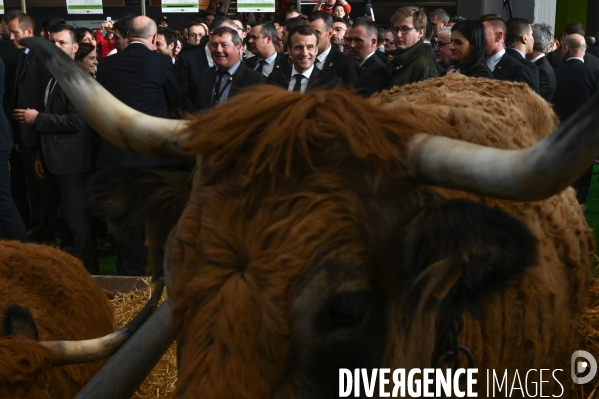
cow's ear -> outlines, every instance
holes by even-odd
[[[510,283],[522,275],[526,268],[537,263],[537,240],[520,221],[500,210],[470,201],[462,200],[450,200],[442,203],[425,207],[415,215],[405,234],[405,265],[407,274],[413,283],[410,296],[429,295],[429,303],[441,301],[445,309],[460,313],[466,310],[476,319],[481,319],[484,315],[484,304],[495,294],[507,288]]]
[[[2,319],[2,336],[15,336],[23,337],[39,341],[39,335],[37,327],[29,310],[18,305],[12,304],[4,312]]]

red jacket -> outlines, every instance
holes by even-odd
[[[109,39],[104,35],[102,29],[97,29],[95,35],[97,46],[98,59],[102,59],[106,57],[109,52],[115,48],[115,44],[113,39]]]
[[[323,11],[331,15],[333,14],[333,9],[334,7],[330,9],[326,9],[325,6],[324,2],[319,9],[319,11]],[[343,7],[346,14],[350,15],[349,14],[351,11],[351,7],[349,4],[345,4]]]

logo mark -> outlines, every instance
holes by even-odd
[[[586,351],[578,350],[573,353],[571,359],[571,375],[572,379],[575,384],[585,384],[589,382],[594,378],[597,373],[597,363],[595,358],[590,353]],[[577,376],[584,373],[588,370],[588,374],[583,377]],[[581,358],[585,360],[577,360]]]

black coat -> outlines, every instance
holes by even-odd
[[[194,49],[184,52],[179,55],[176,70],[176,76],[181,88],[186,96],[193,102],[197,98],[200,81],[201,72],[210,66],[205,51],[205,45],[202,45]]]
[[[385,90],[389,85],[390,77],[385,65],[377,55],[376,52],[366,60],[359,70],[359,87],[368,97],[375,93]]]
[[[553,101],[555,112],[562,122],[573,114],[598,90],[599,80],[599,70],[593,69],[587,64],[575,59],[571,59],[563,65],[555,69],[555,73],[557,85]]]
[[[230,98],[237,94],[242,90],[251,86],[266,83],[266,77],[246,65],[242,62],[239,66],[231,81],[231,88],[227,97]],[[211,67],[203,70],[200,80],[200,86],[198,92],[198,96],[196,104],[200,110],[212,108],[213,92],[216,79],[216,67]]]
[[[535,92],[540,93],[540,76],[538,68],[536,64],[530,61],[525,58],[516,50],[512,48],[506,48],[506,53],[523,64],[524,65],[531,70],[533,79],[534,86],[538,88]]]
[[[500,60],[493,71],[495,79],[507,81],[520,82],[528,84],[531,89],[538,93],[539,93],[539,89],[538,82],[535,86],[535,79],[531,70],[531,69],[512,57],[506,52]]]
[[[132,43],[124,50],[101,60],[98,66],[97,81],[119,100],[130,107],[145,114],[158,117],[166,118],[177,113],[182,105],[183,94],[177,82],[171,58],[162,54],[152,51],[142,43]],[[122,150],[102,139],[99,141],[96,167],[100,169],[114,167],[146,167],[166,165],[174,162],[173,160],[154,158]]]
[[[281,54],[278,54],[275,60],[273,69],[272,69],[271,73],[272,73],[278,70],[286,68],[289,66],[288,57]],[[252,69],[256,70],[255,69],[257,63],[260,58],[256,56],[245,60],[246,65]]]
[[[5,113],[3,106],[0,110],[0,152],[5,151],[10,151],[14,144],[14,139],[13,130]],[[5,69],[4,63],[0,57],[0,102],[4,96]]]
[[[38,114],[35,126],[40,133],[41,154],[47,168],[52,175],[65,175],[88,172],[92,169],[92,131],[58,84],[53,85],[53,80],[50,86],[54,86],[48,97],[47,103]]]
[[[493,73],[489,68],[485,61],[480,61],[466,68],[462,68],[459,72],[465,76],[476,78],[482,78],[495,79]]]
[[[15,87],[14,92],[15,104],[14,108],[19,109],[25,109],[29,108],[39,110],[47,85],[51,75],[47,68],[41,62],[41,61],[30,52],[24,62],[22,60],[22,51],[18,53],[19,60],[16,75]],[[17,143],[22,143],[29,147],[34,148],[38,147],[39,135],[35,126],[30,124],[19,124],[20,136],[16,138]]]
[[[350,57],[344,54],[335,47],[331,45],[331,50],[326,58],[322,68],[321,67],[322,72],[338,77],[342,81],[344,86],[351,88],[355,88],[359,87],[359,67],[357,62]]]
[[[546,101],[551,102],[553,98],[556,88],[556,80],[555,73],[553,67],[549,63],[546,57],[542,57],[535,62],[539,70],[540,88],[540,94]]]
[[[555,69],[563,65],[564,62],[561,51],[560,49],[554,51],[547,54],[547,59],[551,66]],[[599,58],[595,57],[591,54],[585,53],[583,58],[586,64],[593,69],[599,69]]]
[[[329,89],[334,87],[343,85],[342,81],[337,77],[322,71],[316,67],[314,67],[313,71],[308,81],[306,92],[313,89]],[[271,84],[288,90],[292,72],[292,66],[272,73],[267,80],[267,84]]]
[[[11,123],[15,123],[12,117],[12,115],[14,108],[14,104],[15,84],[19,58],[21,50],[17,49],[11,40],[2,40],[0,43],[0,57],[4,64],[5,70],[3,104],[5,113]]]

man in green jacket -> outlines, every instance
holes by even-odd
[[[425,32],[427,21],[427,17],[424,11],[420,8],[412,6],[399,8],[391,18],[392,31],[394,34],[397,49],[390,53],[395,58],[386,65],[391,76],[390,87],[401,86],[430,78],[439,77],[435,59],[431,55],[429,51],[424,47],[423,38]]]

